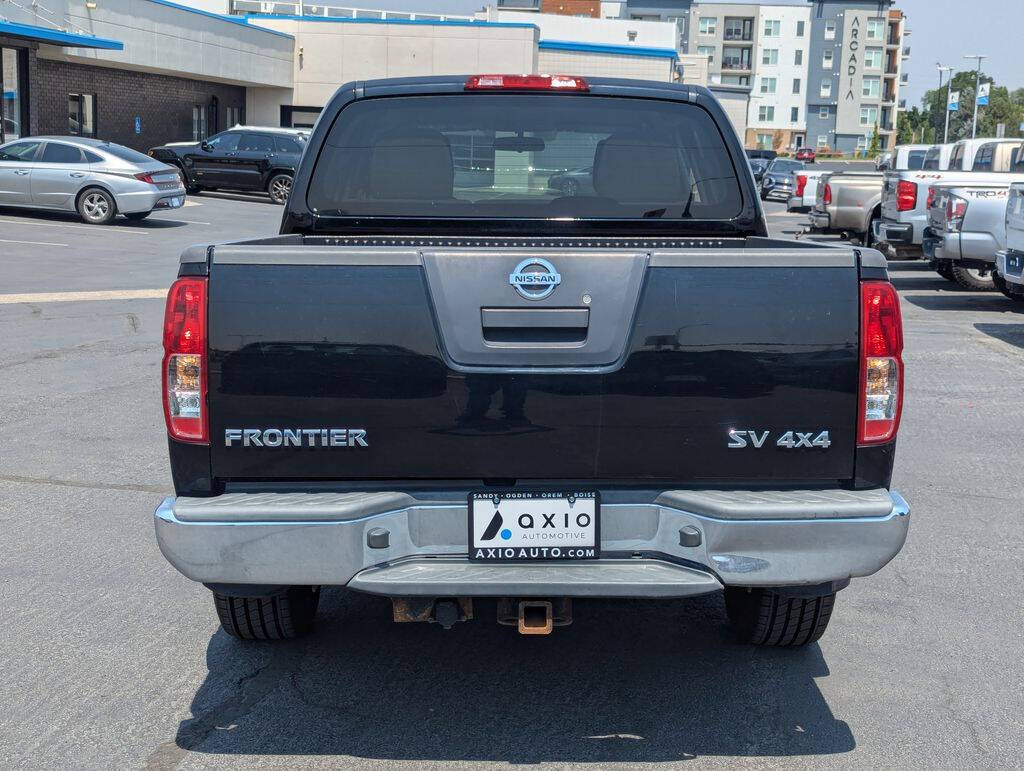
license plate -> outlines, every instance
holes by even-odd
[[[171,209],[178,208],[182,207],[184,202],[184,196],[176,196],[164,199],[163,199],[166,203],[166,207]]]
[[[1006,256],[1006,272],[1009,274],[1020,274],[1024,268],[1024,255],[1018,254],[1014,254]]]
[[[600,555],[600,509],[599,494],[594,491],[578,491],[502,492],[484,491],[469,494],[469,558],[478,561],[529,561],[597,559]]]

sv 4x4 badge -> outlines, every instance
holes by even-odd
[[[786,449],[807,448],[815,448],[828,449],[831,444],[829,430],[804,432],[789,430],[781,434],[774,442],[774,446]],[[767,430],[762,431],[754,430],[730,430],[728,448],[733,449],[740,449],[750,447],[761,449],[767,444],[771,437],[771,432]]]

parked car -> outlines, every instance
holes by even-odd
[[[845,236],[860,239],[867,246],[873,245],[872,225],[879,218],[882,187],[882,173],[871,171],[844,171],[829,173],[820,179],[815,204],[808,216],[812,230],[824,233],[839,233]]]
[[[811,171],[804,168],[794,173],[795,182],[794,190],[787,203],[787,211],[809,212],[814,206],[820,181],[831,172],[827,171]]]
[[[768,167],[770,161],[766,159],[757,158],[753,158],[748,161],[756,183],[760,183],[763,179],[764,174]]]
[[[956,142],[951,152],[948,170],[891,171],[885,174],[883,186],[881,215],[875,234],[875,241],[884,250],[897,257],[919,257],[923,255],[922,245],[928,216],[926,205],[928,186],[944,183],[968,182],[978,178],[968,173],[977,167],[987,173],[1008,172],[1020,157],[1021,139],[969,139]],[[1004,181],[993,178],[989,181]]]
[[[805,165],[799,161],[777,158],[770,162],[762,177],[760,185],[760,196],[762,200],[779,199],[788,201],[795,187],[793,174],[803,169]]]
[[[198,142],[183,142],[169,143],[149,150],[149,155],[179,169],[189,192],[198,193],[204,190],[263,191],[276,203],[283,204],[290,193],[293,177],[306,144],[306,132],[294,129],[247,126],[237,126]]]
[[[41,136],[16,140],[0,146],[0,206],[75,211],[89,224],[109,224],[118,213],[131,220],[142,220],[156,209],[173,209],[183,206],[186,192],[176,169],[124,146],[92,138],[56,136]]]
[[[816,159],[816,149],[809,147],[801,147],[796,152],[794,157],[797,161],[801,161],[813,164]]]
[[[965,288],[980,291],[992,291],[997,288],[993,276],[997,253],[1006,247],[1006,233],[1005,222],[1010,182],[974,182],[932,185],[928,194],[928,209],[929,224],[925,231],[922,246],[925,255],[939,274]]]
[[[592,167],[587,167],[550,175],[547,185],[549,189],[565,196],[588,195],[594,195]]]
[[[486,75],[361,81],[341,86],[324,110],[300,164],[277,237],[189,248],[168,296],[161,377],[174,492],[154,512],[158,545],[176,570],[208,587],[225,632],[240,638],[281,639],[310,630],[324,585],[391,598],[395,621],[434,621],[446,628],[474,616],[474,598],[496,598],[499,622],[536,635],[572,621],[572,598],[672,598],[724,591],[727,614],[740,639],[757,644],[798,647],[820,638],[849,579],[874,573],[899,553],[908,531],[909,507],[890,485],[903,391],[901,306],[878,251],[771,239],[732,123],[710,90],[691,85],[557,76]],[[591,148],[595,196],[539,197],[519,169],[496,166],[489,185],[459,186],[469,159],[452,148],[468,134],[497,134],[509,150],[534,148],[544,136],[546,162]],[[443,371],[424,384],[406,375],[426,360]],[[345,355],[323,356],[340,342]]]
[[[1024,303],[1024,182],[1018,182],[1011,185],[1005,216],[1005,248],[997,253],[995,270],[993,274],[995,285],[1005,296],[1019,303]]]

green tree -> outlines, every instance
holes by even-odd
[[[877,158],[879,151],[879,125],[876,123],[871,139],[870,145],[868,151],[868,157],[873,158]]]
[[[924,132],[927,141],[941,141],[945,123],[945,111],[949,90],[960,92],[958,109],[949,115],[949,141],[971,136],[975,96],[975,71],[960,71],[954,76],[949,86],[927,91],[922,100],[923,128],[931,130]],[[1019,126],[1024,119],[1024,89],[1017,89],[1011,94],[1006,87],[998,86],[982,72],[981,82],[991,81],[989,105],[979,107],[978,136],[994,136],[998,122],[1006,124],[1006,136],[1011,137],[1020,136]]]

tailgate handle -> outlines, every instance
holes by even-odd
[[[549,344],[578,344],[585,341],[589,324],[589,308],[481,308],[481,323],[484,342],[488,343]]]

